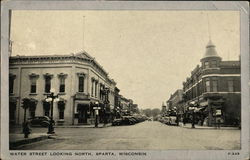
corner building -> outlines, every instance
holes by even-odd
[[[206,47],[206,51],[204,56],[200,59],[201,66],[197,65],[197,67],[191,72],[191,76],[187,78],[183,85],[184,97],[186,101],[185,110],[187,111],[189,106],[197,106],[200,114],[200,118],[203,124],[210,126],[216,125],[216,119],[220,118],[220,122],[224,125],[237,125],[240,123],[241,101],[241,86],[240,65],[240,61],[222,61],[222,58],[218,55],[216,51],[215,46],[210,40]]]
[[[99,113],[101,122],[101,115],[105,114],[110,115],[114,106],[114,91],[116,84],[114,80],[109,78],[108,74],[97,61],[86,52],[79,53],[66,55],[26,56],[18,56],[10,57],[9,64],[9,105],[10,123],[15,124],[21,124],[23,121],[24,111],[21,105],[22,99],[26,97],[35,100],[36,103],[32,103],[33,106],[27,111],[27,117],[42,116],[50,116],[50,104],[44,100],[50,92],[51,88],[55,88],[55,92],[59,97],[59,101],[54,103],[54,107],[53,116],[56,124],[60,125],[91,124],[95,123],[93,106],[97,101],[101,109]],[[109,104],[105,106],[104,102],[105,98],[104,91],[105,88],[109,88],[109,93],[108,98]]]

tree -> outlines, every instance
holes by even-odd
[[[31,101],[29,98],[23,98],[22,101],[22,106],[21,106],[24,110],[24,124],[26,121],[26,111],[29,107],[30,109]]]
[[[152,111],[152,116],[155,117],[161,113],[161,110],[159,108],[156,108],[152,109],[151,113]]]

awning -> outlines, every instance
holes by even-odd
[[[199,105],[203,107],[204,106],[208,106],[208,101],[203,101],[205,102],[200,102],[200,104]]]

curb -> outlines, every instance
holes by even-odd
[[[50,137],[50,135],[45,135],[37,137],[33,138],[30,138],[16,141],[10,142],[10,146],[9,147],[10,149],[14,149],[19,146],[26,144],[28,144],[40,141],[47,139],[51,138]]]
[[[218,128],[212,127],[203,127],[205,128],[201,127],[194,127],[196,128],[186,127],[181,126],[179,127],[190,129],[203,129],[216,130],[240,130],[240,129],[236,127],[234,128],[232,127],[228,128],[222,127]]]

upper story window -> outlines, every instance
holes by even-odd
[[[212,91],[214,92],[218,92],[218,81],[216,80],[212,80]]]
[[[217,62],[218,61],[215,60],[211,61],[211,66],[212,68],[216,68],[217,66]]]
[[[14,81],[16,77],[16,75],[10,74],[9,77],[9,93],[12,94],[13,94],[14,90],[13,92],[14,86]]]
[[[78,92],[84,92],[84,86],[85,74],[83,73],[78,73]]]
[[[91,84],[91,96],[94,96],[94,85],[95,81],[92,77]]]
[[[95,97],[97,97],[97,93],[98,81],[95,81]]]
[[[50,93],[51,85],[51,80],[53,76],[52,74],[47,73],[44,75],[45,81],[45,93]]]
[[[67,74],[60,73],[59,75],[58,73],[59,83],[59,92],[64,93],[65,91],[65,80],[67,76]]]
[[[206,92],[210,92],[211,91],[210,88],[210,81],[211,80],[207,79],[206,78],[205,85]]]
[[[228,90],[229,92],[233,92],[234,91],[234,87],[233,80],[229,80],[228,83]]]
[[[36,82],[37,84],[37,80],[39,77],[40,76],[34,73],[33,73],[29,75],[30,81],[31,82],[30,87],[30,93],[36,93],[37,91],[37,87]]]
[[[205,62],[204,63],[204,68],[207,69],[209,68],[209,62],[207,61]]]

